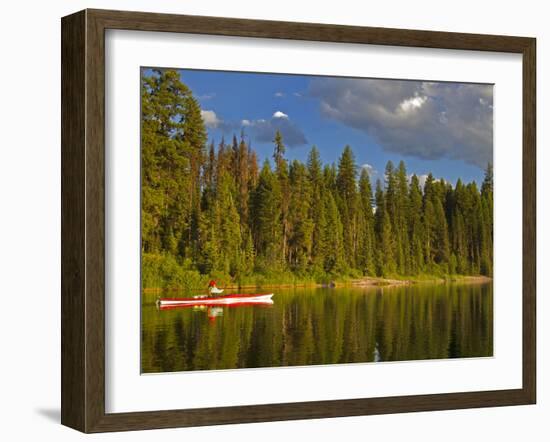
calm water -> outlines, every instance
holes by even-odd
[[[322,288],[276,289],[272,306],[247,306],[203,308],[182,308],[159,311],[154,304],[157,295],[144,295],[142,310],[142,373],[180,371],[324,364],[493,356],[493,289],[491,283],[478,284],[421,285],[406,287],[360,289],[356,288],[326,289]]]

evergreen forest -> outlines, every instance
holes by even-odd
[[[273,133],[273,156],[261,164],[247,137],[242,133],[214,144],[208,137],[198,101],[175,70],[155,70],[141,78],[141,119],[142,203],[141,210],[142,284],[144,288],[204,288],[206,280],[213,278],[224,284],[247,285],[306,282],[322,283],[373,276],[398,278],[428,275],[492,275],[493,251],[493,186],[492,165],[488,163],[483,183],[457,181],[452,184],[429,174],[424,183],[415,175],[408,175],[404,161],[387,163],[382,180],[371,181],[368,170],[357,165],[352,146],[333,146],[342,151],[336,164],[325,164],[315,146],[311,147],[306,163],[288,159],[284,140],[280,132]]]

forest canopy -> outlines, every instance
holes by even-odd
[[[179,287],[198,287],[210,278],[236,284],[291,283],[297,281],[326,282],[331,280],[371,276],[456,275],[492,275],[493,251],[493,188],[492,165],[488,164],[480,189],[475,182],[464,183],[459,179],[454,185],[429,174],[423,186],[416,175],[409,176],[403,161],[396,165],[388,160],[383,180],[372,183],[368,170],[357,165],[352,148],[345,145],[336,164],[324,164],[316,147],[311,147],[306,163],[287,159],[284,140],[280,132],[273,133],[273,158],[260,163],[244,132],[228,141],[209,142],[199,103],[175,70],[155,70],[141,78],[142,238],[142,284],[144,288]]]

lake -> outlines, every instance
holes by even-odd
[[[157,309],[155,302],[158,295],[144,294],[142,298],[141,363],[142,373],[327,364],[478,357],[487,357],[493,355],[493,283],[467,284],[453,283],[449,284],[432,284],[379,288],[302,288],[261,290],[275,293],[273,305],[250,305],[228,307]],[[186,296],[172,292],[168,296]]]

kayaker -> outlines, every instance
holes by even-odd
[[[213,280],[212,279],[209,283],[208,288],[209,294],[212,295],[217,295],[222,293],[223,291],[223,289],[219,289],[217,286],[215,281]]]

